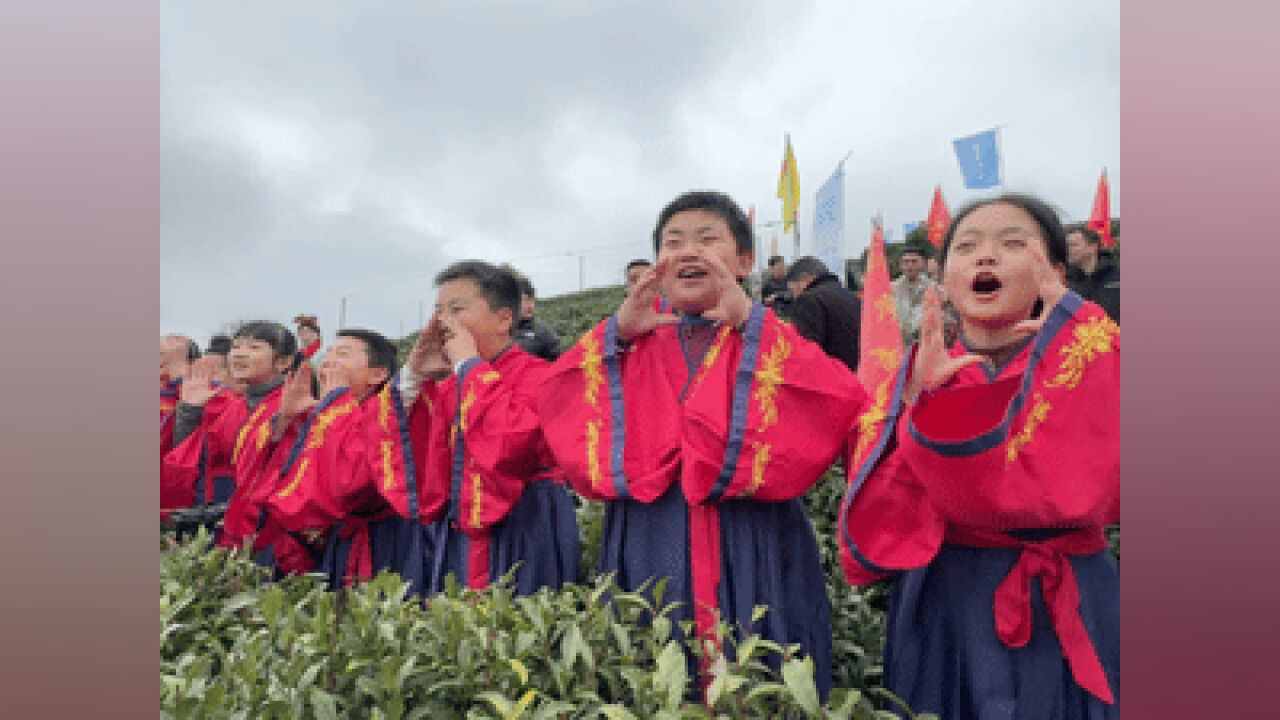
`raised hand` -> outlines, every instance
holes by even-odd
[[[737,278],[719,256],[700,247],[697,252],[710,267],[712,278],[717,286],[717,304],[702,313],[704,318],[716,320],[733,328],[741,328],[750,316],[752,302],[739,283]]]
[[[932,285],[925,292],[923,304],[919,346],[906,389],[906,402],[913,403],[921,391],[934,390],[948,382],[961,368],[974,363],[987,361],[985,357],[973,353],[954,358],[948,354],[944,340],[941,299]]]
[[[336,362],[329,362],[321,365],[318,372],[319,388],[321,397],[327,397],[332,391],[351,387],[351,379],[349,370],[344,366]]]
[[[440,321],[444,327],[444,356],[451,366],[479,355],[474,337],[471,333],[460,321],[450,316],[441,316]]]
[[[419,334],[407,358],[406,362],[411,372],[418,376],[438,380],[450,374],[451,368],[444,356],[442,330],[438,316],[433,316],[428,324]]]
[[[1067,292],[1067,288],[1058,272],[1049,261],[1041,243],[1031,242],[1027,247],[1034,257],[1037,284],[1042,306],[1039,316],[1020,322],[1014,326],[1013,331],[1024,334],[1034,334],[1039,332],[1049,314]]]
[[[213,382],[216,366],[222,362],[221,357],[211,356],[202,358],[194,362],[183,381],[180,392],[180,402],[193,406],[203,407],[216,392],[213,386]]]
[[[280,415],[287,420],[310,410],[316,403],[311,390],[311,382],[312,370],[309,362],[302,362],[297,369],[287,375],[281,391],[281,399],[279,411]]]
[[[189,342],[181,336],[165,336],[160,339],[160,362],[163,379],[171,381],[185,376],[189,370],[188,354],[189,350]]]
[[[665,278],[671,265],[671,258],[662,258],[654,265],[644,270],[633,288],[628,294],[617,312],[617,324],[619,336],[625,340],[630,340],[645,334],[662,325],[680,322],[678,316],[668,313],[659,313],[655,308],[655,300],[662,282]]]

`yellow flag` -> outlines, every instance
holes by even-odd
[[[790,231],[796,220],[797,211],[800,194],[800,185],[795,158],[788,133],[785,138],[785,148],[777,190],[777,197],[783,201],[783,212],[784,232]]]

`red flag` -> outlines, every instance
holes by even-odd
[[[1102,249],[1114,248],[1115,242],[1111,234],[1111,224],[1109,204],[1109,185],[1105,167],[1101,175],[1095,196],[1093,207],[1086,226],[1100,235]]]
[[[874,223],[864,276],[860,329],[860,354],[857,375],[872,400],[870,408],[859,417],[856,447],[849,458],[850,476],[854,475],[852,468],[858,467],[880,434],[888,405],[890,390],[903,357],[902,339],[892,293],[886,256],[882,222],[878,217]]]
[[[864,276],[860,331],[860,353],[858,376],[864,387],[871,391],[896,370],[902,351],[901,333],[894,304],[885,252],[885,245],[882,222],[878,217],[874,225]]]
[[[928,241],[937,248],[941,248],[947,230],[951,222],[951,218],[942,194],[940,186],[936,186],[926,223],[927,223]]]

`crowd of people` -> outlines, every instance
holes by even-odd
[[[1119,715],[1119,576],[1102,531],[1119,516],[1119,269],[1087,228],[1063,227],[1049,204],[1014,193],[976,202],[958,211],[938,252],[907,247],[890,293],[907,352],[895,366],[891,392],[862,387],[860,325],[865,299],[814,257],[772,258],[758,294],[746,289],[755,247],[747,215],[719,192],[693,191],[662,207],[651,234],[653,256],[625,266],[627,294],[619,308],[567,348],[534,317],[534,286],[514,269],[479,261],[460,261],[437,275],[435,310],[401,365],[391,340],[373,331],[344,327],[323,351],[315,317],[295,317],[296,334],[280,323],[250,322],[201,350],[183,335],[161,338],[161,513],[168,523],[210,522],[202,508],[224,508],[215,524],[218,545],[243,550],[278,574],[320,572],[334,589],[393,569],[422,597],[442,591],[447,578],[480,589],[512,570],[517,593],[581,580],[574,494],[605,506],[599,566],[628,591],[660,578],[707,654],[689,660],[703,688],[719,645],[717,621],[799,649],[813,659],[820,694],[829,692],[832,660],[830,609],[816,536],[800,498],[836,463],[849,475],[848,491],[837,517],[843,570],[852,585],[891,582],[884,683],[915,710],[953,718],[1113,718]]]

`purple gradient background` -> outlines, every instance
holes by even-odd
[[[1276,559],[1280,471],[1275,460],[1276,359],[1278,355],[1276,269],[1280,264],[1272,217],[1280,198],[1278,59],[1280,7],[1272,3],[1135,3],[1122,3],[1122,155],[1125,172],[1123,220],[1125,290],[1122,414],[1124,495],[1123,708],[1128,718],[1268,718],[1280,716],[1280,681],[1275,678],[1280,586]]]
[[[158,576],[155,340],[158,316],[159,33],[157,4],[4,3],[0,13],[0,178],[0,304],[5,322],[0,368],[4,386],[0,433],[4,496],[0,540],[3,556],[0,598],[0,716],[11,718],[139,718],[158,713]]]
[[[154,348],[158,291],[158,9],[156,3],[76,6],[8,3],[0,13],[0,204],[5,252],[0,267],[0,301],[8,323],[1,361],[8,412],[0,419],[0,455],[4,460],[4,591],[0,593],[0,699],[3,717],[148,717],[158,706],[157,570]],[[1126,0],[1122,7],[1122,49],[1126,346],[1123,401],[1125,499],[1124,704],[1128,718],[1272,717],[1280,713],[1273,654],[1279,643],[1280,576],[1275,555],[1280,489],[1261,485],[1280,476],[1271,448],[1277,348],[1277,271],[1280,261],[1271,218],[1280,184],[1277,144],[1280,6],[1269,3],[1178,3]]]

